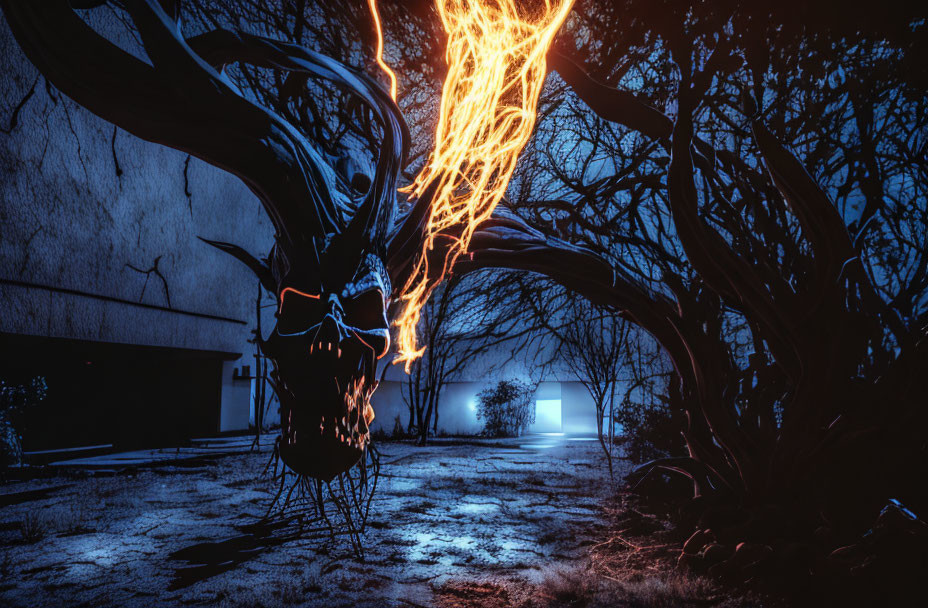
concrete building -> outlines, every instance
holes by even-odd
[[[47,401],[26,416],[26,450],[92,443],[137,445],[248,427],[250,382],[239,380],[242,366],[250,364],[257,281],[241,264],[197,239],[197,235],[232,242],[263,256],[272,243],[272,228],[255,198],[236,178],[176,151],[142,141],[89,113],[46,83],[16,45],[5,21],[0,20],[0,245],[0,381],[17,382],[36,374],[46,376],[49,388]],[[132,45],[107,11],[95,11],[95,26],[113,34],[121,44]]]

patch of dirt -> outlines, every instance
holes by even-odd
[[[511,604],[508,590],[501,585],[490,583],[480,583],[461,581],[450,581],[433,589],[437,600],[435,605],[441,608],[508,608]]]

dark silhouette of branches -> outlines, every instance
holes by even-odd
[[[899,28],[888,22],[863,25],[860,32],[816,32],[800,23],[756,22],[757,14],[784,15],[778,8],[733,2],[701,6],[631,2],[580,4],[551,64],[571,89],[566,99],[548,99],[556,107],[539,125],[535,142],[524,155],[512,208],[531,226],[568,243],[522,234],[507,240],[490,225],[469,264],[517,267],[544,273],[648,332],[660,345],[674,367],[667,398],[681,417],[689,457],[654,461],[640,471],[668,470],[691,478],[698,496],[727,500],[750,512],[758,505],[777,505],[778,515],[751,515],[750,534],[769,543],[783,511],[807,523],[794,536],[808,543],[813,529],[821,525],[838,535],[859,533],[892,496],[924,513],[928,508],[917,481],[928,469],[922,442],[901,427],[902,419],[924,430],[923,377],[902,379],[924,355],[927,306],[925,283],[928,208],[918,151],[926,148],[925,95],[917,91],[919,73],[905,70],[925,21]],[[609,262],[609,271],[582,257],[584,249]],[[817,547],[826,557],[836,544]]]
[[[478,370],[487,371],[512,359],[498,359],[500,351],[509,350],[514,353],[522,349],[521,345],[537,336],[538,326],[524,306],[525,297],[522,284],[509,273],[484,273],[456,274],[445,283],[423,309],[419,332],[426,347],[425,355],[414,362],[405,382],[404,398],[410,411],[408,432],[417,436],[419,444],[425,444],[430,433],[437,432],[442,392],[448,383],[469,376],[475,376]],[[484,359],[490,352],[494,354],[495,363]],[[538,362],[519,361],[533,367]]]

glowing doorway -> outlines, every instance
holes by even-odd
[[[558,433],[562,431],[562,411],[560,399],[542,399],[536,401],[536,413],[535,422],[530,428],[534,432],[546,433],[551,432]]]

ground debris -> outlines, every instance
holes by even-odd
[[[591,507],[608,498],[608,472],[592,442],[566,442],[536,450],[524,436],[517,441],[441,442],[424,450],[401,442],[380,444],[385,463],[364,537],[365,562],[357,562],[346,539],[322,533],[301,533],[297,524],[271,531],[255,529],[279,487],[261,475],[268,453],[227,455],[198,468],[154,467],[102,476],[56,477],[13,482],[2,488],[5,495],[24,493],[34,500],[7,505],[0,512],[0,561],[4,583],[0,590],[0,606],[75,605],[139,606],[208,603],[222,606],[279,605],[284,601],[306,606],[461,605],[520,605],[541,578],[540,571],[569,566],[599,540],[597,527],[590,524]],[[28,511],[45,532],[29,543],[23,541],[20,523]],[[494,470],[482,473],[475,457],[494,457]],[[352,568],[372,568],[376,575],[357,573]],[[43,494],[40,490],[52,486],[56,491]]]

